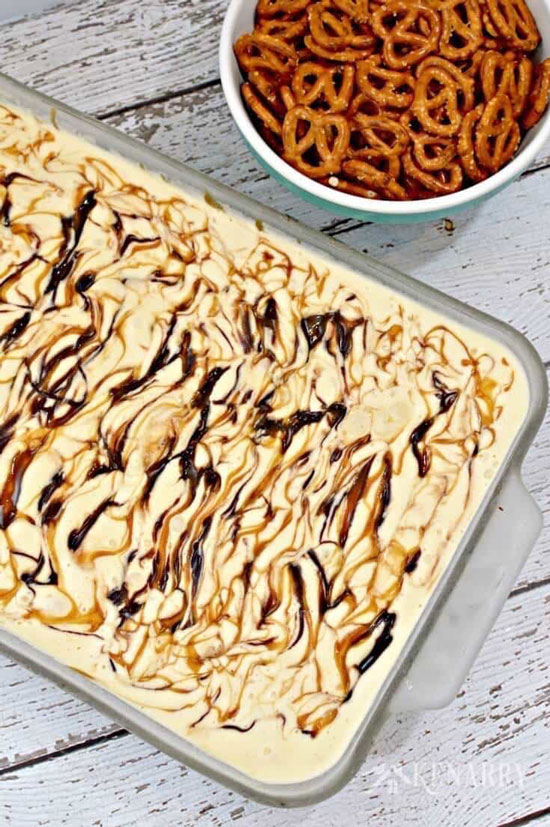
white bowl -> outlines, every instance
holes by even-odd
[[[232,48],[239,36],[253,29],[256,0],[231,0],[222,29],[219,56],[221,81],[226,99],[234,120],[254,156],[275,178],[306,199],[335,213],[362,219],[383,222],[412,222],[437,218],[480,202],[507,186],[529,167],[550,136],[550,109],[524,138],[517,154],[510,163],[486,180],[455,193],[434,198],[404,202],[396,202],[362,198],[331,189],[307,177],[290,166],[269,147],[257,131],[242,101],[240,90],[242,77]],[[542,43],[536,57],[541,60],[550,55],[550,7],[547,0],[527,0],[542,34]]]

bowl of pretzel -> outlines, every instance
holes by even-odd
[[[231,0],[224,22],[220,45],[220,73],[225,96],[236,124],[254,156],[280,182],[307,199],[337,214],[383,222],[414,222],[439,217],[480,202],[504,188],[529,167],[550,135],[550,8],[545,0]]]

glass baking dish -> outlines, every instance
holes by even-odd
[[[111,152],[144,167],[193,193],[220,204],[229,211],[263,223],[265,227],[382,284],[502,344],[512,351],[524,370],[529,388],[529,408],[506,456],[406,642],[341,758],[331,768],[314,778],[290,784],[269,784],[253,779],[203,751],[125,701],[8,632],[0,628],[0,648],[19,661],[77,695],[169,755],[248,796],[276,806],[307,806],[336,792],[358,768],[372,741],[375,732],[390,713],[438,707],[452,701],[502,606],[542,526],[542,515],[521,481],[520,466],[546,410],[548,392],[544,366],[534,348],[513,328],[340,244],[164,156],[98,122],[0,75],[0,99],[34,114]]]

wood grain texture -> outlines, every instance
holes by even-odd
[[[219,29],[226,4],[217,0],[120,0],[80,0],[64,7],[54,8],[39,17],[30,17],[3,26],[0,41],[0,65],[3,72],[31,86],[90,113],[99,114],[172,94],[216,79]]]
[[[84,703],[75,699],[48,681],[29,672],[23,667],[0,654],[0,774],[6,769],[54,754],[59,751],[97,739],[116,731],[118,727]]]
[[[443,710],[389,720],[376,739],[375,748],[352,783],[333,799],[299,813],[274,810],[246,801],[186,769],[129,735],[0,775],[0,812],[15,825],[75,824],[75,801],[78,805],[79,824],[126,825],[141,824],[226,825],[234,822],[251,827],[300,825],[307,827],[322,825],[407,825],[492,827],[546,806],[550,787],[550,766],[546,760],[550,714],[550,674],[547,653],[547,628],[550,621],[550,587],[542,587],[509,600],[462,692],[451,706]]]
[[[106,718],[0,656],[0,824],[33,825],[201,824],[222,827],[238,822],[255,827],[354,825],[471,825],[490,827],[550,811],[548,755],[550,740],[550,695],[548,625],[550,608],[550,424],[547,420],[527,458],[524,477],[545,513],[545,530],[459,698],[448,709],[388,721],[358,777],[335,799],[299,814],[270,810],[244,800],[176,764],[133,737],[124,735]],[[303,202],[270,179],[250,156],[228,114],[217,79],[218,30],[228,0],[107,0],[91,3],[86,0],[49,13],[40,20],[23,20],[3,27],[0,48],[2,70],[83,110],[97,114],[136,137],[295,217],[338,236],[341,240],[514,324],[531,338],[546,361],[550,363],[550,245],[550,152],[544,152],[526,176],[482,207],[453,217],[452,225],[442,221],[406,227],[369,225],[334,217]]]

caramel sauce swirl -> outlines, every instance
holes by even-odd
[[[2,107],[0,115],[0,622],[49,630],[65,647],[93,645],[93,655],[72,658],[78,668],[147,708],[166,711],[189,738],[201,730],[224,730],[239,738],[270,720],[279,731],[312,739],[331,728],[409,620],[399,605],[406,591],[424,603],[444,561],[510,441],[500,430],[518,382],[516,365],[496,345],[468,332],[361,278],[346,275],[319,258],[239,220],[25,114]]]

